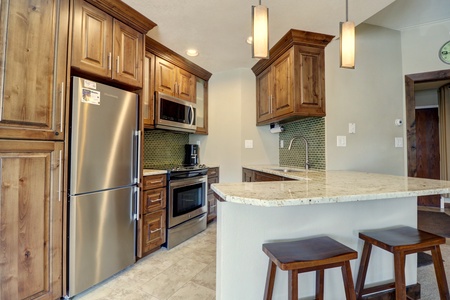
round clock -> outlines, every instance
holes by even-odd
[[[439,57],[444,63],[449,64],[450,64],[450,41],[448,41],[440,48],[439,53]]]

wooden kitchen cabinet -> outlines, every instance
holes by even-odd
[[[245,182],[253,182],[274,181],[289,181],[293,180],[293,179],[281,176],[263,172],[253,170],[245,168],[242,168],[242,181]]]
[[[69,1],[53,0],[15,1],[7,0],[1,2],[0,9],[1,20],[0,29],[0,68],[0,123],[0,138],[36,139],[41,140],[64,140],[64,118],[66,90],[66,61],[69,21]]]
[[[207,198],[208,200],[208,208],[207,221],[208,223],[216,219],[217,215],[217,199],[215,198],[213,190],[211,189],[211,185],[219,182],[219,170],[218,166],[213,168],[209,168],[208,171],[207,175],[208,179],[207,178],[208,186]]]
[[[291,29],[270,51],[270,58],[266,60],[260,60],[252,69],[256,76],[256,87],[257,125],[263,125],[275,122],[288,122],[307,117],[320,117],[325,116],[325,66],[324,49],[334,36]]]
[[[155,66],[155,90],[167,94],[183,99],[188,101],[195,102],[195,90],[196,84],[195,75],[194,75],[159,57],[156,57]]]
[[[146,52],[144,59],[144,74],[142,94],[143,103],[142,110],[142,115],[143,123],[145,128],[154,128],[155,113],[154,96],[154,91],[155,57],[152,53]]]
[[[1,235],[0,244],[1,252],[0,265],[0,299],[58,299],[63,295],[62,286],[62,279],[63,235],[62,211],[65,200],[63,190],[63,152],[64,146],[63,142],[37,141],[0,140],[1,185],[0,212],[0,221]]]
[[[166,241],[166,177],[165,173],[160,175],[144,176],[142,197],[140,207],[140,216],[138,224],[138,257],[141,258],[159,249]]]
[[[208,134],[208,82],[202,79],[197,77],[196,80],[196,134]]]
[[[78,71],[85,72],[104,78],[109,79],[135,87],[142,87],[144,47],[144,34],[138,31],[124,23],[114,18],[102,10],[82,0],[74,0],[73,32],[72,67]]]

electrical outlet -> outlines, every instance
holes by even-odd
[[[253,148],[253,140],[245,140],[245,148],[249,148],[247,149]]]
[[[395,137],[395,147],[402,148],[403,146],[403,138],[401,137]]]
[[[284,148],[284,140],[280,140],[280,148]]]
[[[337,146],[340,147],[346,147],[346,136],[337,136]]]
[[[351,134],[355,134],[356,132],[356,124],[354,123],[349,123],[349,133]]]

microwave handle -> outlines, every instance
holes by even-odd
[[[193,125],[195,117],[194,114],[195,113],[192,105],[189,105],[190,109],[192,113],[191,114],[192,117],[191,118],[190,125]]]

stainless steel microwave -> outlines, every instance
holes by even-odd
[[[177,98],[160,92],[155,92],[155,127],[157,128],[164,129],[187,132],[193,133],[196,129],[196,107],[195,103]]]

